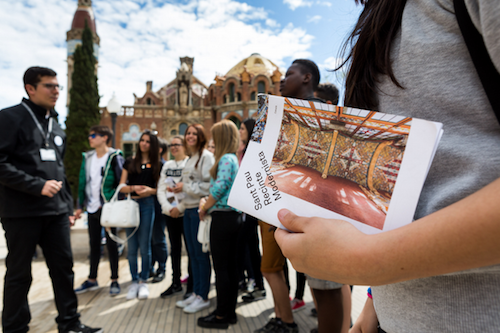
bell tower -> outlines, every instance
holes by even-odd
[[[97,64],[98,60],[100,39],[96,32],[96,27],[94,15],[92,8],[92,0],[78,0],[78,6],[73,18],[71,29],[67,33],[67,60],[68,68],[67,73],[68,77],[67,80],[67,107],[69,107],[70,99],[70,90],[72,86],[72,77],[74,65],[74,61],[73,56],[76,46],[82,44],[82,35],[86,21],[93,34],[93,41],[94,55],[96,59],[96,64],[95,71],[97,75]]]

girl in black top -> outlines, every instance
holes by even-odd
[[[157,183],[159,178],[161,167],[159,159],[159,149],[157,137],[147,130],[141,136],[139,142],[139,150],[133,159],[127,159],[124,165],[123,171],[120,183],[129,185],[122,188],[120,192],[127,193],[131,193],[133,199],[139,203],[140,213],[140,224],[136,232],[128,240],[128,258],[132,280],[127,296],[129,300],[134,298],[145,299],[149,297],[149,292],[146,282],[149,276],[151,261],[151,239],[155,213],[154,204]],[[140,248],[142,262],[141,275],[138,274],[137,253]],[[133,231],[132,227],[127,229],[127,236],[131,235]]]

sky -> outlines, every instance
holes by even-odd
[[[114,92],[121,105],[132,105],[134,101],[133,93],[141,97],[146,91],[146,81],[153,81],[153,90],[157,90],[174,79],[180,64],[179,57],[194,57],[194,75],[208,86],[213,83],[216,74],[223,75],[240,61],[254,53],[259,53],[285,70],[295,58],[307,58],[316,62],[321,70],[321,82],[333,82],[342,90],[342,73],[329,71],[339,63],[339,53],[341,45],[352,29],[362,8],[352,0],[134,0],[93,0],[92,5],[96,21],[97,33],[100,38],[98,79],[100,106],[106,106]],[[17,104],[26,96],[21,78],[29,66],[41,66],[53,68],[58,74],[59,83],[65,87],[67,83],[67,55],[66,32],[70,30],[73,17],[77,7],[77,0],[0,0],[0,84],[0,109]],[[67,90],[63,88],[55,109],[60,115],[59,119],[62,124],[67,115],[66,100]]]

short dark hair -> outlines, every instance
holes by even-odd
[[[304,74],[310,73],[312,76],[312,87],[315,92],[320,81],[320,74],[319,70],[317,66],[313,61],[306,59],[297,59],[292,62],[292,65],[295,64],[299,65],[301,68],[301,73]]]
[[[41,81],[41,77],[46,76],[54,77],[58,74],[50,68],[34,66],[27,69],[23,77],[23,82],[25,86],[29,84],[35,87]],[[27,91],[25,87],[26,93]]]
[[[107,136],[107,143],[109,144],[113,136],[113,132],[108,126],[102,125],[94,125],[96,126],[92,126],[89,130],[89,133],[92,132],[96,133],[102,136]]]
[[[339,92],[337,88],[334,84],[328,83],[321,83],[323,84],[319,84],[315,92],[317,97],[322,99],[326,101],[331,101],[334,105],[338,104],[339,94]]]
[[[168,144],[166,140],[160,137],[158,137],[159,148],[162,150],[161,155],[165,154],[168,150]]]

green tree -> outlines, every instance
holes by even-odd
[[[82,160],[82,152],[89,150],[88,137],[88,133],[91,126],[99,124],[100,120],[98,87],[95,71],[96,60],[94,56],[93,39],[93,34],[86,22],[82,35],[82,44],[77,46],[74,53],[74,70],[72,76],[72,86],[70,92],[70,103],[66,122],[67,148],[64,161],[68,181],[72,189],[74,199],[77,199],[79,172]]]

